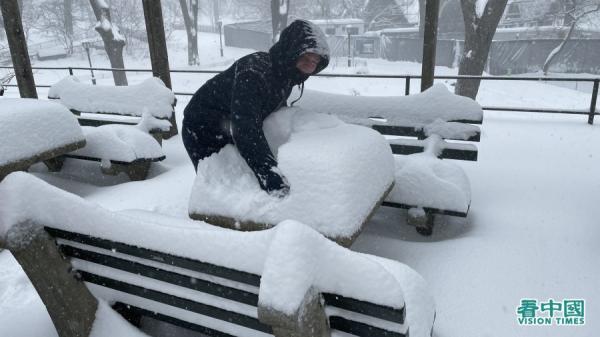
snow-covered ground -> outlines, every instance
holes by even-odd
[[[432,237],[422,237],[405,223],[406,210],[380,208],[351,249],[398,260],[417,270],[428,282],[436,302],[437,316],[434,331],[436,337],[530,336],[563,336],[594,337],[600,327],[600,263],[599,226],[600,178],[597,173],[600,166],[600,126],[586,124],[586,116],[551,115],[510,112],[485,112],[478,162],[457,162],[466,172],[472,187],[472,204],[467,220],[447,217],[438,219]],[[67,161],[62,173],[49,173],[39,164],[32,169],[35,175],[52,184],[112,210],[140,209],[187,218],[189,198],[194,179],[194,171],[181,142],[181,138],[177,136],[164,142],[165,161],[152,166],[148,181],[131,182],[124,176],[112,177],[102,176],[96,164]],[[21,337],[56,337],[51,321],[33,288],[8,251],[0,252],[0,336]],[[589,94],[542,83],[490,81],[483,83],[478,100],[483,105],[584,109],[589,107]],[[540,300],[584,299],[586,324],[582,326],[519,326],[516,311],[522,297]],[[375,95],[395,95],[404,93],[404,80],[329,78],[312,78],[307,83],[307,88],[346,94]],[[218,54],[218,39],[216,35],[200,34],[201,69],[221,69],[249,51],[226,47],[223,60]],[[366,69],[371,73],[418,74],[421,65],[369,59]],[[186,68],[185,34],[175,31],[169,47],[172,68]],[[194,92],[210,75],[199,74],[173,74],[174,91]],[[87,66],[87,60],[82,54],[67,59],[34,63],[38,66]],[[52,84],[68,73],[53,71],[36,71],[36,81],[40,84]],[[125,61],[127,67],[149,68],[149,62],[143,51]],[[189,98],[178,96],[177,117],[180,126],[183,109]],[[110,73],[96,72],[100,83],[111,84]],[[94,66],[108,66],[99,52],[93,56]],[[146,79],[148,74],[130,74],[130,84]],[[456,69],[438,67],[437,74],[456,74]],[[82,81],[89,80],[89,72],[75,71]],[[357,71],[337,67],[328,71],[336,73]],[[9,88],[7,95],[17,96],[17,88]],[[411,87],[415,93],[420,85],[414,80]],[[39,89],[40,98],[48,93]]]

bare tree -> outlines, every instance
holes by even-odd
[[[73,26],[73,0],[64,0],[63,6],[64,22],[64,27],[66,39],[64,40],[68,41],[67,46],[68,53],[71,54],[73,53],[73,37],[74,33]]]
[[[188,0],[179,0],[180,5],[185,26],[187,35],[188,61],[188,65],[199,65],[198,41],[197,34],[198,10],[198,5],[197,0],[191,0],[188,8]]]
[[[111,16],[111,21],[113,25],[119,27],[119,33],[123,36],[126,43],[124,50],[129,53],[133,53],[137,50],[146,48],[147,42],[147,38],[142,1],[110,1]]]
[[[288,13],[289,5],[289,0],[271,0],[272,29],[273,36],[272,38],[274,43],[279,39],[279,35],[283,29],[287,26]]]
[[[69,54],[73,54],[73,38],[74,40],[73,29],[72,0],[44,0],[27,9],[24,13],[29,22],[30,27],[46,33],[52,36],[57,40],[60,41]]]
[[[571,38],[576,29],[577,26],[580,21],[592,13],[600,12],[600,2],[597,0],[592,1],[588,1],[578,4],[574,1],[570,2],[573,6],[566,7],[565,18],[565,23],[570,22],[569,30],[559,45],[550,52],[543,65],[543,73],[546,75],[550,67],[556,60],[558,55],[563,51],[567,43]]]
[[[461,0],[461,5],[465,29],[465,39],[463,53],[459,68],[459,75],[482,75],[488,56],[493,36],[507,4],[507,0],[489,0],[484,6],[478,7],[477,0]],[[469,97],[475,99],[480,85],[480,80],[463,79],[459,79],[456,84],[455,91],[456,94]]]
[[[102,39],[112,68],[120,69],[124,69],[123,50],[125,43],[125,39],[120,33],[118,27],[112,24],[111,20],[110,9],[104,0],[90,0],[90,3],[94,12],[97,22],[95,29],[100,35]],[[124,71],[119,71],[113,70],[113,77],[116,86],[125,86],[128,84],[126,74]]]
[[[367,26],[366,30],[379,30],[387,28],[393,28],[403,24],[407,24],[408,22],[405,16],[405,12],[406,4],[401,4],[397,1],[393,0],[370,0],[366,5],[363,12],[364,14],[364,19]]]

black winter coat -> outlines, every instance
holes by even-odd
[[[318,27],[308,21],[296,20],[283,30],[278,41],[270,48],[269,52],[257,52],[241,58],[226,70],[206,82],[194,95],[184,110],[183,133],[184,143],[196,167],[198,161],[210,155],[229,143],[233,143],[256,175],[262,188],[267,191],[276,190],[285,184],[275,168],[277,162],[269,147],[262,129],[264,119],[279,108],[285,105],[293,87],[304,82],[310,76],[301,73],[296,67],[296,62],[301,55],[307,52],[315,53],[321,56],[321,60],[316,69],[315,74],[327,67],[329,60],[329,50],[323,34]]]

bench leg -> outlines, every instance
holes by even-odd
[[[85,337],[89,336],[94,322],[98,303],[96,299],[73,271],[68,260],[63,257],[57,248],[54,239],[40,226],[32,222],[25,222],[14,226],[10,229],[5,238],[0,237],[0,244],[8,248],[25,272],[44,304],[59,336],[64,337]]]
[[[301,308],[291,316],[267,307],[263,307],[259,302],[258,313],[258,317],[261,322],[272,326],[274,337],[330,337],[331,334],[329,326],[329,322],[325,313],[322,297],[316,289],[311,288],[306,295]]]
[[[141,162],[143,163],[138,163],[129,165],[123,168],[123,170],[129,177],[131,181],[138,181],[145,180],[149,172],[151,162]]]
[[[120,165],[110,163],[110,165],[107,163],[101,163],[101,172],[104,174],[113,176],[117,175],[120,171],[118,167]]]
[[[419,208],[413,208],[408,211],[407,221],[410,225],[414,225],[416,227],[416,231],[421,235],[428,236],[432,235],[434,223],[434,214]]]
[[[113,163],[108,167],[101,166],[102,173],[109,175],[116,175],[122,172],[128,175],[131,181],[136,181],[145,180],[149,172],[151,162],[140,162],[126,165],[122,164],[117,164]]]
[[[59,157],[52,158],[44,161],[45,166],[47,167],[50,172],[59,172],[62,168],[65,160],[64,156],[57,156]]]

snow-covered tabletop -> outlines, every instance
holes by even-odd
[[[68,76],[55,84],[49,90],[48,97],[52,99],[60,99],[61,103],[70,109],[84,113],[101,113],[116,114],[141,117],[145,110],[156,118],[168,119],[172,117],[175,100],[175,94],[165,86],[161,80],[155,77],[150,78],[136,85],[124,86],[105,86],[85,84],[80,82],[75,76]]]
[[[49,159],[84,146],[85,139],[77,120],[70,111],[58,103],[34,99],[8,98],[0,98],[0,134],[2,138],[0,145],[0,179],[12,171],[25,169],[33,163]]]
[[[368,218],[394,183],[394,165],[393,156],[385,138],[372,129],[361,126],[347,124],[333,116],[311,112],[301,108],[285,108],[278,111],[265,120],[263,128],[267,139],[278,161],[278,167],[288,180],[291,187],[289,195],[282,199],[269,195],[261,189],[254,175],[235,147],[229,145],[210,157],[200,161],[189,204],[189,213],[192,218],[207,220],[212,223],[240,229],[252,229],[267,228],[287,219],[294,219],[312,227],[321,233],[343,244],[350,244]]]
[[[480,131],[477,126],[460,123],[455,123],[450,121],[462,121],[481,122],[483,118],[482,108],[477,102],[471,99],[453,94],[442,84],[436,84],[422,93],[406,96],[355,96],[334,94],[311,90],[305,90],[302,99],[297,102],[298,106],[311,111],[336,115],[346,122],[368,126],[379,125],[385,125],[413,127],[418,131],[423,131],[426,136],[437,134],[445,138],[466,139]],[[299,93],[295,91],[291,97],[298,97]]]
[[[147,212],[142,216],[133,212],[112,212],[72,194],[50,185],[30,174],[17,172],[9,175],[0,184],[0,242],[11,242],[12,246],[27,242],[23,231],[14,226],[25,222],[83,234],[188,258],[262,276],[259,294],[259,303],[285,313],[292,312],[299,307],[308,287],[313,286],[321,292],[327,292],[394,308],[401,308],[406,304],[406,322],[410,327],[411,336],[428,337],[434,319],[434,304],[423,280],[414,270],[399,262],[351,251],[330,241],[309,227],[296,221],[288,220],[271,229],[257,232],[240,232],[212,226],[202,222],[173,218]],[[137,284],[152,289],[163,286],[140,278]],[[112,269],[112,277],[135,277]],[[233,307],[227,309],[235,311],[248,309]]]

